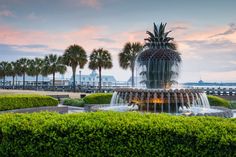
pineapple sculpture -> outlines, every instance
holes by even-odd
[[[142,80],[140,83],[145,85],[148,88],[155,88],[155,89],[159,88],[166,89],[170,88],[173,84],[177,83],[176,78],[178,77],[179,71],[179,66],[181,62],[181,59],[180,54],[177,50],[176,45],[174,42],[174,38],[168,36],[171,31],[169,31],[165,32],[166,24],[160,24],[158,28],[154,22],[154,29],[153,33],[148,31],[146,33],[150,36],[143,40],[145,40],[144,51],[139,54],[137,58],[137,62],[138,66],[141,70],[139,70],[139,75],[141,76]]]

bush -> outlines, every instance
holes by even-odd
[[[0,115],[0,152],[1,156],[32,156],[36,157],[41,156],[49,157],[80,156],[171,156],[236,156],[236,120],[213,117],[194,117],[172,116],[164,114],[145,114],[136,112],[132,113],[103,112],[72,114],[61,115],[54,113],[44,113],[22,114],[8,114]]]
[[[1,111],[6,110],[18,109],[23,108],[37,107],[44,106],[56,106],[58,103],[59,102],[55,99],[49,96],[37,95],[25,94],[21,94],[23,95],[0,95],[0,109]]]
[[[230,101],[230,108],[232,109],[236,109],[236,101]]]
[[[63,103],[65,105],[73,106],[84,107],[85,103],[83,99],[72,99],[68,98],[70,99],[65,99]]]
[[[229,108],[230,106],[230,104],[228,100],[215,96],[211,95],[206,96],[208,97],[209,102],[211,106],[221,106]]]
[[[112,93],[94,93],[96,94],[92,94],[88,95],[85,97],[83,99],[86,104],[110,104],[111,99],[112,97]]]

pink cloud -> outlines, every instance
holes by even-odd
[[[84,6],[93,8],[98,9],[101,7],[101,0],[63,0],[66,5],[73,6],[73,7],[76,6],[76,7],[79,6]]]
[[[14,17],[15,16],[10,10],[4,9],[2,10],[0,10],[0,16],[5,17]]]
[[[80,2],[83,6],[84,5],[95,8],[99,8],[101,4],[100,4],[99,0],[80,0]]]

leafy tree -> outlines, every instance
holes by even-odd
[[[28,69],[27,74],[30,76],[35,76],[36,80],[36,88],[38,91],[38,76],[41,74],[43,65],[43,60],[40,58],[36,58],[32,60],[29,60],[28,63]]]
[[[58,56],[54,54],[51,54],[45,57],[45,62],[43,66],[43,73],[46,74],[46,73],[48,74],[52,74],[53,76],[53,90],[55,90],[55,74],[59,72],[60,74],[64,74],[66,71],[66,67],[63,63],[62,57],[60,55],[58,58]]]
[[[72,68],[73,78],[73,90],[75,93],[76,89],[76,83],[75,78],[76,72],[76,68],[79,66],[80,69],[84,67],[84,66],[87,62],[87,56],[85,51],[81,46],[77,45],[72,45],[68,47],[65,51],[63,56],[63,60],[64,64],[71,67]]]
[[[139,42],[135,42],[133,43],[130,42],[126,43],[121,53],[119,53],[119,62],[120,66],[124,69],[130,68],[131,69],[132,77],[131,76],[132,82],[132,88],[134,85],[134,75],[135,61],[137,54],[141,51],[143,46]]]
[[[90,56],[89,68],[93,70],[94,70],[98,69],[99,71],[99,91],[101,91],[101,81],[102,83],[101,76],[101,72],[102,68],[107,69],[108,69],[112,68],[113,64],[112,66],[112,60],[111,55],[108,51],[103,49],[104,48],[100,48],[98,49],[94,49],[91,55]]]
[[[28,59],[26,58],[20,58],[22,59],[18,59],[16,62],[16,69],[17,73],[19,76],[23,76],[23,91],[25,88],[25,77],[27,73],[28,67]]]
[[[1,61],[3,62],[0,62],[0,77],[3,78],[3,88],[5,88],[5,79],[8,73],[8,68],[7,67],[9,63],[5,61]]]
[[[17,72],[16,67],[17,66],[16,62],[11,62],[7,64],[7,76],[11,76],[12,78],[12,89],[16,88],[15,87],[15,77],[17,76]]]

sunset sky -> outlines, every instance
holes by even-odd
[[[143,43],[147,30],[152,31],[153,23],[167,22],[167,29],[174,31],[169,35],[174,37],[178,45],[178,50],[182,55],[182,59],[181,74],[179,82],[183,82],[198,81],[201,77],[204,81],[215,82],[236,82],[236,0],[200,0],[196,1],[192,0],[170,0],[166,1],[154,0],[52,0],[0,0],[0,61],[12,61],[22,57],[32,58],[37,57],[43,57],[48,54],[52,53],[62,55],[67,47],[72,44],[77,44],[83,47],[89,55],[94,48],[106,48],[112,55],[114,64],[112,69],[103,71],[103,74],[114,75],[117,80],[126,81],[132,73],[128,70],[123,70],[119,67],[118,60],[118,56],[124,44],[129,41],[131,42],[138,41]],[[82,70],[82,74],[89,74],[91,71],[86,67]],[[72,75],[69,67],[65,76],[68,78]],[[80,73],[78,68],[77,73]]]

